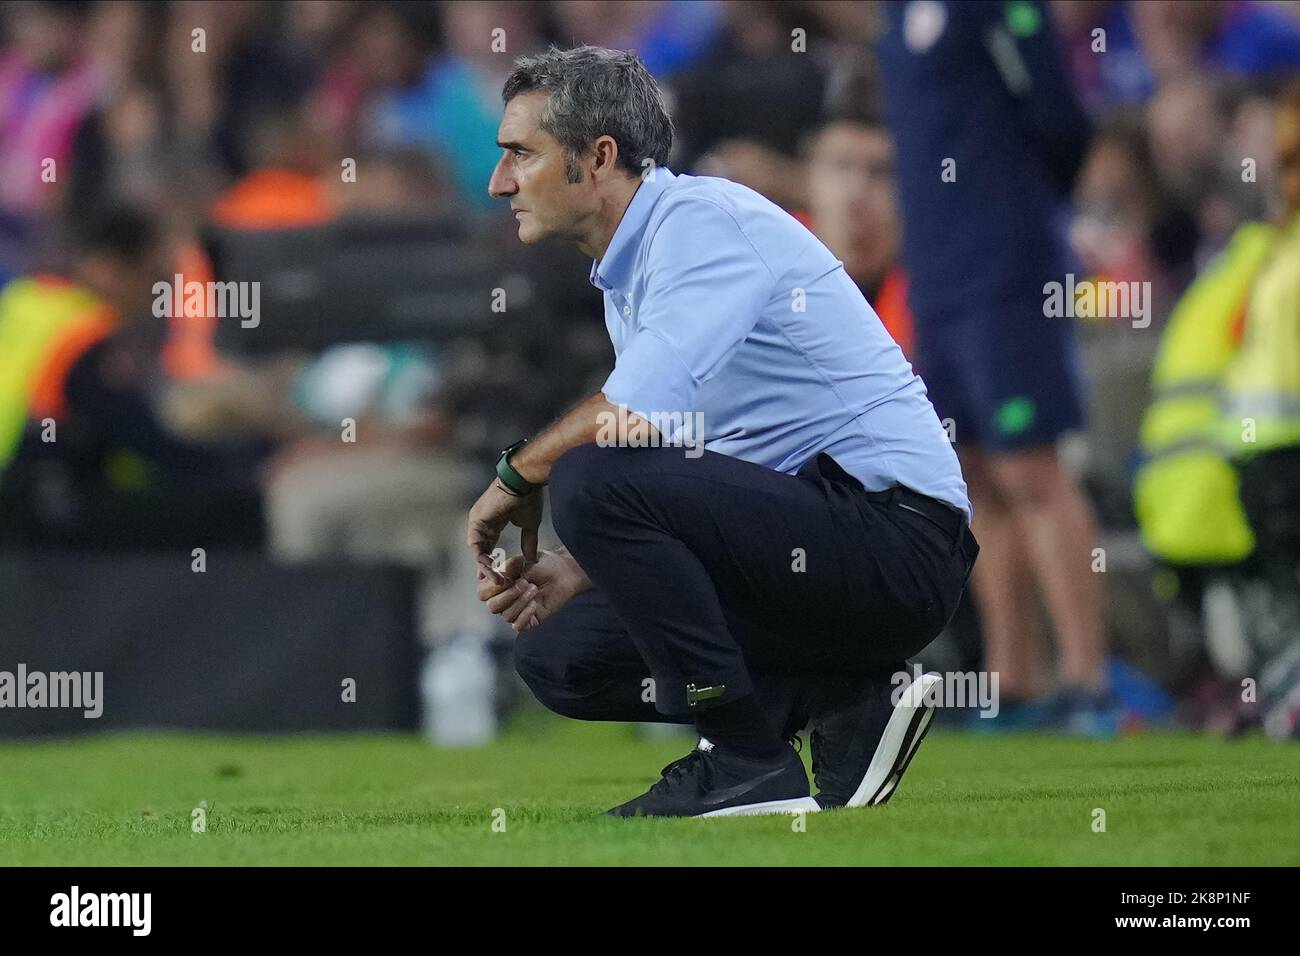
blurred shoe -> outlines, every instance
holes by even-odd
[[[1290,698],[1274,706],[1263,719],[1263,730],[1270,739],[1278,741],[1300,741],[1300,690],[1293,692]]]
[[[971,711],[965,728],[977,734],[1014,734],[1036,732],[1049,728],[1053,718],[1052,699],[1044,697],[1021,701],[1011,700],[1002,700],[995,716],[981,716],[981,711]]]
[[[1228,737],[1240,736],[1259,725],[1260,713],[1257,703],[1242,701],[1242,688],[1239,682],[1209,673],[1204,673],[1186,682],[1178,688],[1174,724],[1191,729]]]
[[[1281,741],[1300,740],[1300,639],[1296,639],[1266,666],[1260,680],[1260,703],[1264,712],[1262,723],[1265,734],[1272,739]]]
[[[813,719],[811,737],[812,770],[818,791],[815,800],[822,809],[881,805],[890,799],[931,725],[935,709],[927,693],[942,679],[934,674],[923,674],[900,691],[893,680],[872,680],[857,701],[834,712]]]
[[[1175,700],[1161,684],[1118,655],[1112,655],[1107,661],[1107,683],[1116,707],[1125,715],[1126,721],[1140,718],[1140,722],[1157,725],[1171,722],[1175,711]]]
[[[1089,691],[1079,687],[1067,687],[1058,692],[1048,704],[1049,716],[1042,729],[1074,736],[1095,739],[1110,739],[1118,737],[1123,721],[1122,711],[1108,694]]]
[[[695,750],[662,768],[662,778],[644,794],[607,811],[605,816],[710,817],[817,811],[818,805],[809,795],[809,785],[803,762],[788,743],[777,757],[769,759],[754,759],[718,748],[705,738],[701,738]]]

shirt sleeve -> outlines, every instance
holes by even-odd
[[[650,420],[657,413],[688,413],[696,411],[695,402],[700,386],[718,373],[756,324],[773,291],[774,276],[731,214],[710,200],[686,200],[668,213],[650,241],[644,297],[637,307],[637,329],[616,360],[615,368],[601,389],[607,400]]]

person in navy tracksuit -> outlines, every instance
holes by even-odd
[[[999,672],[1007,722],[1043,712],[1082,732],[1107,732],[1114,717],[1106,691],[1100,586],[1090,567],[1097,534],[1092,512],[1076,483],[1060,468],[1054,446],[1059,436],[1084,425],[1083,385],[1070,319],[1047,315],[1044,285],[1065,282],[1072,264],[1061,228],[1064,203],[1085,152],[1091,129],[1070,88],[1045,5],[1028,2],[948,2],[916,0],[887,5],[888,26],[879,43],[880,66],[896,148],[905,233],[903,252],[915,325],[915,364],[939,416],[951,428],[967,479],[985,556],[973,578],[983,624],[988,670]],[[1039,581],[1060,642],[1061,690],[1050,708],[1017,706],[1041,693],[1030,618],[1033,581]]]

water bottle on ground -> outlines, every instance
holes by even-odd
[[[495,667],[484,638],[471,634],[459,634],[427,657],[420,680],[423,705],[423,727],[426,740],[437,747],[457,747],[480,746],[491,742],[496,737],[497,725],[494,705]]]

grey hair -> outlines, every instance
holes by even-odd
[[[633,53],[586,45],[565,51],[553,46],[545,52],[518,58],[502,89],[503,104],[523,93],[541,90],[549,95],[540,117],[540,127],[556,138],[565,150],[566,179],[571,183],[581,182],[582,174],[577,161],[600,135],[611,135],[618,147],[618,166],[640,176],[648,159],[656,166],[666,166],[672,144],[673,130],[662,92],[637,56]]]

